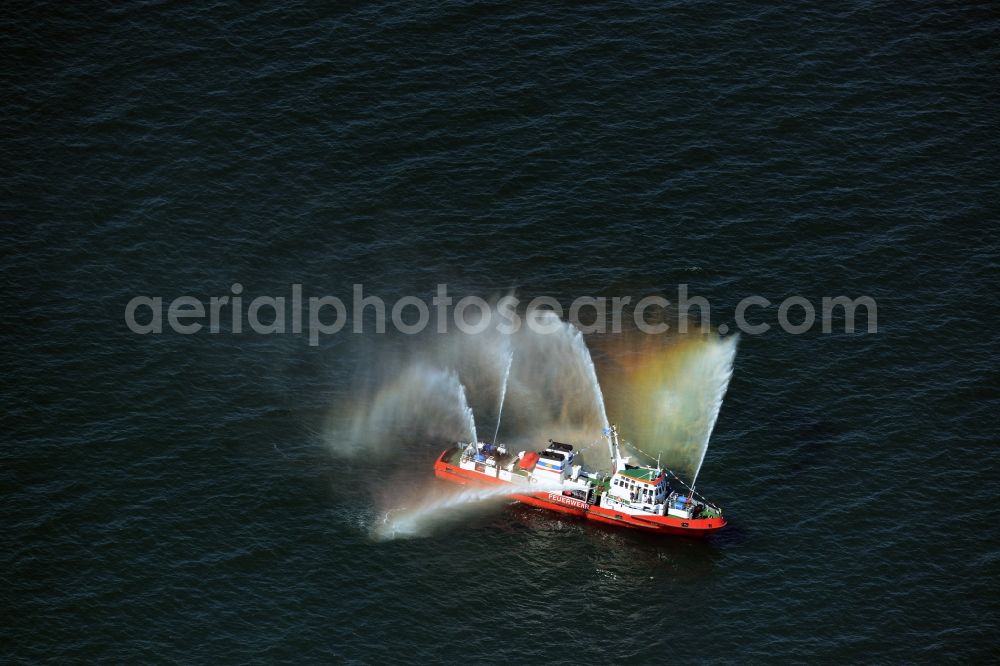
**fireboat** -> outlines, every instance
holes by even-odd
[[[683,482],[666,468],[630,464],[630,457],[622,456],[617,427],[612,424],[606,431],[613,472],[607,473],[586,469],[582,463],[583,456],[570,444],[550,440],[545,450],[513,453],[503,445],[480,442],[460,442],[440,454],[433,467],[438,478],[464,485],[511,485],[525,489],[511,495],[514,500],[533,506],[607,524],[661,534],[703,537],[722,529],[727,523],[720,509],[700,496],[691,488],[674,489],[667,475],[683,486]]]

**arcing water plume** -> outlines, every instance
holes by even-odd
[[[389,343],[362,366],[349,403],[340,406],[328,435],[337,453],[389,453],[414,444],[415,439],[430,447],[475,439],[475,422],[502,423],[505,443],[532,449],[552,438],[584,446],[599,441],[607,422],[603,398],[591,356],[579,330],[550,312],[540,314],[540,322],[551,332],[541,333],[526,325],[508,336],[492,327],[479,334],[464,334],[460,331],[405,339],[403,351],[393,350]]]
[[[412,338],[406,341],[411,359],[455,371],[466,388],[470,404],[479,422],[495,424],[503,378],[512,349],[511,336],[502,334],[493,327],[480,333],[466,334],[456,328],[446,333]]]
[[[546,334],[525,326],[513,335],[514,362],[507,401],[510,417],[506,417],[512,434],[511,442],[538,444],[552,438],[585,447],[599,441],[608,424],[603,397],[591,356],[581,333],[571,324],[561,321],[553,312],[543,312],[538,315]]]
[[[425,495],[406,506],[386,511],[381,521],[373,525],[372,536],[380,540],[388,540],[400,538],[411,538],[427,535],[437,527],[465,518],[472,512],[487,510],[513,495],[525,492],[525,488],[514,486],[494,486],[496,487],[451,489]],[[542,492],[558,489],[554,487],[533,485],[530,492]]]
[[[701,388],[701,404],[707,406],[698,461],[691,482],[691,488],[695,487],[700,470],[732,375],[738,337],[734,336],[721,340],[716,339],[708,344],[708,348],[695,362],[691,378]]]
[[[347,432],[334,433],[331,443],[340,454],[390,452],[394,446],[420,440],[476,441],[477,437],[472,409],[468,404],[465,389],[455,372],[417,363],[403,369],[393,378],[378,386],[373,393],[358,392],[364,397],[350,412]]]
[[[591,387],[594,392],[595,403],[599,409],[601,418],[602,429],[602,433],[606,431],[610,426],[606,411],[606,405],[603,393],[597,376],[596,369],[589,350],[587,347],[582,334],[579,330],[574,330],[573,348],[576,350],[577,354],[584,363],[590,380]]]
[[[499,432],[503,408],[506,396],[508,382],[513,361],[513,351],[509,351],[508,354],[507,363],[502,382],[495,432],[493,439],[493,443],[496,443]]]
[[[457,406],[465,416],[467,420],[469,434],[470,438],[468,441],[474,443],[479,441],[476,429],[475,420],[472,408],[469,406],[464,385],[458,383]]]
[[[660,459],[665,466],[683,473],[695,485],[731,377],[737,342],[737,336],[725,338],[699,334],[666,339],[660,336],[643,336],[636,334],[609,341],[609,355],[618,361],[617,372],[613,380],[612,407],[626,439],[644,452]]]

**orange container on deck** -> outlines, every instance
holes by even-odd
[[[539,459],[539,454],[536,452],[529,452],[524,455],[519,462],[519,468],[526,470],[530,470],[535,466]]]

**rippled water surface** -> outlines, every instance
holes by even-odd
[[[364,662],[421,661],[535,663],[813,661],[992,661],[998,657],[997,350],[997,18],[991,3],[838,3],[823,9],[787,5],[621,2],[503,4],[460,2],[293,3],[252,10],[223,2],[20,4],[3,9],[3,335],[2,556],[4,661]],[[331,407],[349,398],[360,355],[350,333],[329,336],[312,348],[303,335],[134,335],[124,326],[124,306],[134,295],[224,295],[236,281],[252,295],[288,295],[292,282],[312,293],[348,296],[354,282],[390,300],[407,293],[430,299],[438,282],[462,293],[573,296],[672,294],[679,282],[712,301],[717,326],[744,296],[870,296],[878,300],[878,334],[770,332],[741,339],[735,371],[698,484],[726,509],[732,527],[711,542],[667,540],[597,528],[518,506],[477,511],[420,539],[373,539],[387,493],[426,482],[441,441],[412,442],[396,458],[347,458],[330,452],[326,430]]]

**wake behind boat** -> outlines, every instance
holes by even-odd
[[[674,488],[668,480],[668,472],[664,468],[630,464],[630,458],[622,456],[616,425],[612,425],[605,433],[609,446],[613,471],[609,474],[584,468],[581,456],[572,445],[553,441],[542,451],[511,453],[504,446],[480,442],[459,444],[442,452],[435,463],[435,475],[441,479],[465,485],[510,485],[523,488],[525,492],[511,494],[515,500],[534,506],[605,523],[654,533],[704,537],[723,528],[727,523],[719,508],[699,497],[691,489],[686,494]]]

